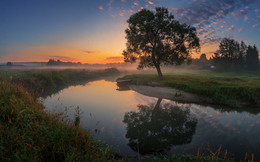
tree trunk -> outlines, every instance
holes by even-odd
[[[155,47],[153,47],[152,55],[152,59],[153,63],[156,68],[158,75],[159,79],[162,80],[163,80],[163,76],[161,71],[160,66],[159,60],[156,61],[155,56],[156,55],[155,52]]]
[[[160,65],[156,66],[155,65],[158,75],[159,79],[161,80],[165,79],[163,77],[162,71],[161,73]]]
[[[155,115],[158,115],[162,109],[161,109],[160,105],[162,101],[162,98],[158,98],[157,102],[153,110],[152,109],[152,114],[151,119],[152,121],[156,121],[156,117],[158,117]]]
[[[158,98],[157,102],[154,108],[155,109],[159,109],[160,107],[160,103],[161,105],[162,98]]]

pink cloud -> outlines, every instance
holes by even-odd
[[[120,10],[119,12],[119,16],[123,17],[124,15],[125,17],[126,10]]]
[[[133,2],[134,5],[137,6],[139,5],[137,2]]]
[[[247,21],[248,20],[248,16],[244,16],[244,21]]]
[[[238,31],[238,32],[242,32],[243,30],[241,27]]]
[[[99,9],[102,10],[103,10],[103,6],[99,6]]]
[[[232,12],[232,16],[233,14],[234,18],[238,19],[236,18],[238,17],[236,13]]]
[[[148,1],[149,4],[152,5],[154,4],[152,1]]]
[[[223,24],[228,25],[228,23],[224,21],[223,20]]]
[[[239,13],[241,15],[245,15],[246,13],[246,11],[244,10],[240,10]]]
[[[178,8],[171,8],[168,10],[173,11],[178,11],[180,9]]]
[[[229,28],[227,29],[231,31],[234,30],[234,25],[233,25]]]
[[[130,9],[128,12],[131,13],[135,12],[134,11]]]
[[[259,25],[260,24],[256,24],[251,27],[255,28],[259,26]]]

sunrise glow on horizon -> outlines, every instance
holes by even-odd
[[[198,58],[202,53],[206,53],[208,59],[217,50],[220,40],[225,37],[229,37],[239,41],[243,41],[248,45],[256,45],[260,50],[260,2],[256,0],[232,0],[228,1],[222,0],[217,1],[205,0],[136,0],[100,0],[96,1],[86,0],[71,1],[67,0],[40,1],[26,0],[22,1],[16,0],[2,0],[0,3],[0,18],[1,22],[0,29],[0,62],[47,62],[50,58],[64,61],[79,62],[93,64],[99,64],[123,62],[122,52],[125,48],[126,41],[124,32],[127,27],[127,19],[133,14],[144,8],[152,10],[156,7],[161,6],[168,8],[179,21],[196,27],[201,41],[201,52],[192,55],[193,58]]]

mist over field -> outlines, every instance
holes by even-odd
[[[212,162],[241,161],[256,162],[260,161],[260,21],[260,0],[178,0],[79,0],[73,1],[47,0],[0,0],[0,161],[132,161],[144,162],[148,161],[161,162]]]

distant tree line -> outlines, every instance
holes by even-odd
[[[240,44],[239,42],[235,40],[227,38],[224,38],[220,43],[219,48],[213,56],[213,62],[217,67],[218,70],[233,71],[240,71],[244,70],[255,71],[259,71],[259,52],[256,46],[250,46],[252,45],[247,46],[242,40]]]
[[[7,62],[6,65],[8,66],[12,66],[14,64],[11,62]]]
[[[69,66],[82,65],[82,63],[80,62],[75,63],[73,62],[64,62],[59,60],[49,59],[49,61],[47,63],[48,66]]]

